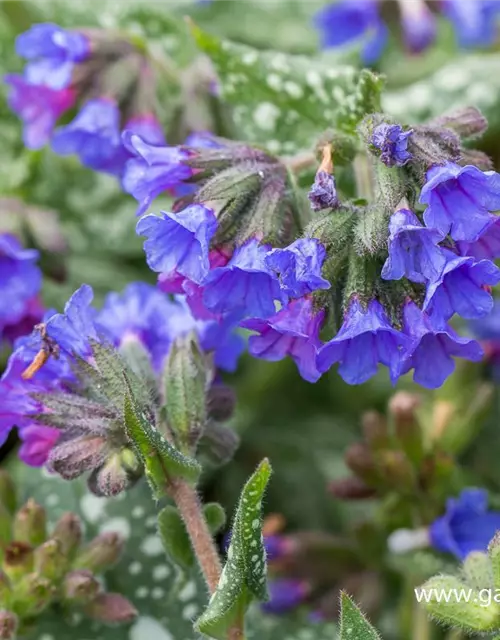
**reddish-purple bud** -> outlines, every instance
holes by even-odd
[[[70,559],[81,543],[82,537],[82,526],[80,518],[75,514],[68,512],[63,515],[56,524],[52,534],[51,538],[58,541],[61,546],[61,553]]]
[[[85,610],[88,615],[96,620],[106,623],[127,623],[133,621],[136,617],[138,613],[132,604],[125,597],[120,594],[114,593],[102,593],[97,596],[91,604],[87,606]]]
[[[124,545],[124,540],[117,532],[106,532],[94,538],[77,556],[74,565],[77,568],[87,569],[94,573],[100,573],[116,563],[120,556]]]
[[[91,603],[98,595],[101,588],[99,583],[91,572],[87,570],[76,570],[66,574],[62,587],[62,591],[63,599],[68,603],[78,605],[85,605]]]
[[[47,464],[48,468],[54,471],[67,480],[71,480],[81,475],[85,472],[96,468],[103,464],[106,456],[106,440],[98,436],[86,436],[67,441],[55,446],[50,452]]]
[[[359,500],[373,498],[376,494],[376,490],[372,487],[368,486],[363,480],[355,476],[354,476],[332,481],[329,483],[328,488],[329,492],[336,498],[342,500]]]
[[[32,571],[33,567],[33,548],[27,543],[14,541],[7,546],[4,551],[4,557],[3,568],[5,573],[11,581],[16,581],[26,574]]]
[[[17,632],[18,624],[18,620],[17,616],[13,612],[6,610],[0,610],[0,640],[15,640]]]

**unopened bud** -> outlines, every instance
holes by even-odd
[[[38,547],[34,551],[34,569],[36,573],[50,580],[54,580],[58,578],[64,573],[68,559],[63,555],[61,543],[55,539],[51,539]]]
[[[110,456],[102,466],[94,470],[88,479],[88,487],[93,494],[102,497],[110,497],[118,495],[126,489],[129,483],[128,479],[128,475],[121,463],[121,458],[119,453],[115,453]]]
[[[137,616],[138,612],[130,602],[125,597],[120,594],[114,593],[102,593],[97,596],[90,605],[86,607],[85,612],[91,617],[101,622],[108,623],[125,623],[133,621]]]
[[[17,505],[15,485],[10,475],[7,471],[0,469],[0,503],[4,505],[10,514],[14,515]]]
[[[380,453],[379,461],[381,472],[387,485],[395,488],[400,492],[406,490],[415,488],[415,477],[414,470],[411,463],[402,451],[391,451],[387,450]]]
[[[355,475],[362,479],[366,484],[370,486],[378,483],[380,476],[376,460],[373,454],[365,443],[354,443],[345,451],[345,461],[347,465]]]
[[[61,546],[61,552],[65,557],[70,558],[72,557],[82,541],[82,526],[80,518],[75,514],[68,512],[63,515],[56,524],[52,534],[51,538],[58,541]]]
[[[428,124],[450,128],[462,138],[468,138],[480,136],[485,132],[488,126],[488,122],[484,115],[476,107],[470,106],[464,106],[448,114],[442,115]]]
[[[336,498],[342,500],[359,500],[373,498],[376,494],[376,490],[372,487],[368,486],[363,480],[355,476],[351,477],[348,477],[330,482],[328,486],[329,492]]]
[[[116,563],[120,556],[124,545],[124,540],[118,533],[112,532],[106,532],[93,539],[77,556],[74,563],[75,568],[87,569],[93,573],[100,573],[111,566]]]
[[[15,582],[25,575],[33,570],[33,549],[28,543],[14,541],[7,546],[4,552],[4,561],[3,566],[6,576],[13,582]]]
[[[421,593],[430,594],[429,600],[422,598],[422,603],[429,614],[439,622],[443,624],[461,628],[465,632],[473,633],[493,631],[498,628],[500,613],[500,605],[492,600],[488,606],[481,600],[479,591],[474,596],[465,600],[457,598],[452,598],[447,602],[443,599],[438,597],[440,593],[470,593],[470,588],[456,577],[444,575],[432,577],[420,589]]]
[[[78,605],[85,605],[93,601],[100,591],[100,584],[89,570],[76,570],[67,574],[64,579],[62,587],[62,595],[65,602],[69,604]]]
[[[236,396],[234,390],[223,384],[217,383],[212,385],[207,395],[207,404],[208,414],[210,418],[218,422],[224,422],[228,420],[232,417],[235,408],[236,400]]]
[[[37,546],[45,541],[47,536],[46,529],[46,514],[45,509],[30,498],[24,506],[19,510],[15,516],[13,526],[13,534],[14,540],[27,543],[33,546]]]
[[[233,458],[235,452],[239,444],[239,435],[232,429],[215,421],[209,421],[206,428],[201,444],[201,452],[206,455],[211,462],[216,465],[223,465]]]
[[[14,592],[14,601],[13,608],[18,615],[23,618],[37,615],[43,611],[51,602],[56,590],[51,581],[34,573],[25,576],[16,584]]]
[[[376,411],[367,411],[363,413],[361,420],[362,429],[365,441],[373,451],[385,448],[389,445],[389,438],[386,420],[381,414]]]
[[[408,552],[417,549],[428,547],[430,544],[429,532],[427,528],[421,528],[419,529],[399,529],[395,531],[388,537],[387,542],[388,548],[391,553],[398,554],[404,554]]]
[[[416,465],[420,464],[423,454],[423,444],[422,431],[417,416],[417,410],[421,402],[420,396],[404,391],[400,391],[393,396],[389,402],[389,412],[393,418],[396,435],[409,459]]]
[[[105,461],[107,443],[104,437],[98,436],[82,436],[55,445],[50,451],[47,463],[47,467],[58,474],[63,478],[67,480],[71,480],[80,476],[87,471],[95,469]]]
[[[492,566],[488,554],[479,551],[475,551],[468,554],[463,563],[463,570],[467,583],[472,587],[478,589],[489,588],[493,582]]]
[[[0,640],[16,640],[17,635],[18,621],[16,614],[11,611],[5,610],[0,610]]]

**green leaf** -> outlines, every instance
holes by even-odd
[[[333,66],[331,62],[303,56],[296,56],[274,51],[261,51],[225,40],[221,40],[192,25],[192,31],[198,47],[211,58],[216,68],[221,84],[223,97],[233,108],[233,117],[241,138],[250,142],[264,145],[273,153],[290,154],[304,148],[311,148],[325,129],[333,128],[354,134],[356,126],[366,113],[380,110],[379,103],[383,80],[368,70],[361,71],[349,66]]]
[[[159,498],[165,495],[166,486],[169,476],[182,478],[187,481],[194,484],[198,479],[201,472],[201,467],[197,461],[182,454],[169,443],[150,423],[147,417],[134,400],[130,392],[125,395],[124,410],[124,416],[126,431],[128,436],[134,445],[138,455],[144,465],[147,477],[154,495]]]
[[[268,460],[264,459],[242,490],[234,521],[229,549],[227,555],[227,561],[222,573],[217,589],[211,598],[207,608],[196,624],[196,628],[203,633],[219,640],[225,640],[229,629],[237,622],[241,622],[250,603],[255,598],[262,600],[267,599],[266,571],[266,559],[262,536],[262,516],[261,509],[263,496],[271,474],[271,468]]]
[[[158,531],[165,550],[173,562],[185,571],[191,569],[195,566],[195,558],[190,540],[183,521],[177,508],[172,505],[168,505],[158,513]],[[222,507],[216,503],[209,503],[203,506],[203,509],[210,532],[214,535],[223,527],[226,521],[225,513]]]
[[[345,592],[341,592],[341,615],[339,640],[381,640],[377,632],[367,620],[363,614],[350,597]]]

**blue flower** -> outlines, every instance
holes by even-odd
[[[483,172],[476,167],[471,165],[461,167],[453,163],[449,162],[444,165],[433,166],[427,173],[427,180],[422,189],[419,201],[428,205],[424,213],[424,219],[427,226],[438,229],[444,236],[449,232],[454,240],[472,242],[478,239],[490,224],[490,212],[500,209],[500,175],[493,171]]]
[[[463,490],[458,498],[452,498],[447,501],[446,512],[432,523],[429,530],[430,540],[433,547],[439,551],[452,554],[462,560],[470,553],[474,551],[486,551],[491,540],[500,528],[500,512],[488,511],[488,496],[486,490],[470,488]]]
[[[242,327],[258,332],[259,335],[254,335],[249,338],[249,351],[252,356],[270,361],[280,361],[288,355],[294,360],[302,377],[309,382],[316,382],[321,375],[316,366],[316,358],[318,349],[320,345],[319,332],[324,316],[324,311],[314,312],[312,302],[308,297],[292,301],[276,314],[266,320],[250,319],[241,322]]]
[[[443,321],[429,316],[420,310],[414,302],[410,301],[405,304],[404,313],[403,332],[413,341],[402,367],[402,374],[414,368],[414,382],[428,388],[439,388],[456,367],[452,357],[458,357],[477,362],[481,360],[484,354],[482,348],[475,340],[457,335],[452,328]]]
[[[496,285],[500,280],[500,271],[491,260],[481,260],[477,262],[471,257],[459,257],[447,250],[444,250],[447,260],[445,267],[438,279],[428,284],[423,310],[432,315],[447,320],[455,313],[467,319],[475,319],[486,315],[493,309],[493,300],[489,291],[485,289],[485,285]]]
[[[84,284],[74,293],[66,304],[63,313],[54,314],[46,323],[46,334],[55,341],[60,348],[70,355],[74,353],[82,357],[87,357],[90,353],[89,339],[100,340],[95,324],[96,312],[92,307],[93,291],[89,285]]]
[[[379,362],[389,367],[391,379],[394,383],[400,374],[402,361],[411,343],[407,336],[396,330],[391,324],[381,304],[376,300],[371,300],[365,307],[357,297],[353,297],[350,303],[342,326],[337,335],[323,346],[318,353],[317,364],[319,372],[325,372],[336,362],[340,363],[338,371],[342,378],[349,384],[360,384],[365,382],[377,372],[377,366]]]
[[[500,217],[495,215],[491,215],[489,224],[484,229],[478,239],[472,242],[456,242],[461,255],[474,257],[478,260],[485,259],[496,259],[500,257]]]
[[[156,197],[165,191],[173,189],[184,181],[189,179],[193,174],[193,170],[182,162],[189,156],[189,152],[176,147],[155,146],[142,139],[139,135],[135,135],[129,131],[124,131],[123,136],[123,142],[128,151],[134,156],[127,162],[122,179],[122,185],[125,192],[131,194],[139,203],[137,215],[144,213]]]
[[[10,89],[8,100],[9,107],[20,117],[24,124],[23,141],[26,147],[30,149],[39,149],[49,141],[58,118],[75,104],[76,95],[72,89],[55,90],[47,87],[30,84],[21,75],[9,74],[4,77],[4,82],[9,85]]]
[[[236,249],[227,265],[211,270],[205,281],[203,297],[205,306],[216,313],[221,314],[237,311],[243,316],[261,318],[269,317],[275,313],[275,301],[286,303],[287,297],[281,289],[278,279],[266,263],[266,258],[269,252],[269,247],[260,245],[257,240],[251,240]]]
[[[423,283],[427,280],[435,280],[440,276],[447,259],[438,244],[442,237],[438,230],[423,227],[415,214],[407,209],[400,209],[391,216],[389,227],[389,255],[382,269],[382,278],[388,280],[398,280],[405,277],[414,282]]]
[[[364,64],[370,65],[377,61],[386,45],[388,34],[388,29],[379,16],[377,0],[342,0],[339,2],[328,5],[319,11],[314,18],[314,23],[321,36],[321,44],[323,48],[337,47],[360,40],[366,42],[363,48],[362,57]]]
[[[270,251],[265,261],[267,266],[279,275],[282,290],[289,296],[298,298],[319,289],[329,289],[331,284],[321,276],[321,272],[326,253],[325,249],[318,239],[312,238],[300,238],[284,249],[275,249]]]
[[[24,76],[29,83],[39,85],[44,85],[56,90],[66,88],[70,83],[75,62],[81,62],[89,56],[90,50],[90,44],[88,40],[83,34],[76,31],[68,31],[54,24],[45,23],[35,25],[26,32],[18,36],[16,40],[16,50],[17,54],[31,61],[25,68]]]
[[[280,578],[269,581],[269,601],[260,606],[266,613],[279,614],[285,613],[297,607],[306,600],[310,592],[310,588],[307,582],[301,580],[288,578]]]
[[[147,237],[144,246],[149,267],[154,271],[161,272],[171,279],[175,275],[180,274],[200,285],[210,270],[209,251],[210,242],[217,229],[217,222],[214,212],[201,204],[194,204],[177,213],[161,212],[161,216],[147,215],[138,222],[136,229],[138,234]]]
[[[315,180],[308,194],[308,198],[311,204],[311,207],[313,211],[317,212],[325,209],[334,208],[338,205],[338,200],[334,176],[325,171],[318,171],[315,177]]]
[[[412,154],[407,151],[408,141],[413,132],[410,130],[405,132],[400,125],[391,125],[384,123],[375,126],[371,139],[371,143],[379,153],[380,160],[386,165],[390,167],[395,166],[403,166],[412,158]]]
[[[399,4],[402,15],[401,15],[404,38],[408,50],[413,53],[420,53],[429,47],[435,40],[437,31],[436,20],[433,13],[426,4],[424,0],[412,0],[409,2],[402,2]]]
[[[22,322],[25,317],[32,315],[33,303],[40,290],[42,278],[41,272],[37,265],[37,261],[39,256],[38,251],[31,249],[24,249],[16,238],[9,234],[0,234],[0,342],[4,330]]]
[[[497,33],[496,26],[496,16],[500,10],[500,6],[497,0],[443,0],[442,5],[442,10],[452,23],[455,29],[459,45],[466,48],[470,47],[487,46],[492,45],[495,41]]]

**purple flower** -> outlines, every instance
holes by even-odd
[[[413,53],[420,53],[429,47],[435,40],[437,30],[435,17],[426,4],[424,0],[410,0],[409,2],[405,1],[400,3],[403,30],[405,42],[409,51]]]
[[[447,260],[445,267],[438,279],[428,284],[423,310],[429,314],[447,320],[455,313],[467,319],[476,319],[488,314],[493,309],[493,300],[485,285],[496,285],[500,280],[500,271],[491,260],[481,260],[477,262],[472,257],[460,257],[444,249]]]
[[[438,245],[442,235],[436,230],[423,227],[415,214],[407,209],[400,209],[391,216],[389,227],[389,255],[383,267],[381,275],[384,280],[398,280],[405,277],[414,282],[423,283],[427,280],[436,280],[440,275],[446,262],[445,254]]]
[[[119,174],[122,168],[121,163],[115,164],[116,153],[121,144],[120,133],[120,113],[117,105],[112,99],[98,98],[89,101],[85,104],[71,123],[55,131],[52,141],[52,150],[61,155],[77,154],[84,165],[95,170],[105,171],[110,173]]]
[[[60,348],[70,355],[75,353],[82,357],[89,356],[90,350],[89,339],[100,340],[95,325],[96,311],[91,306],[93,295],[92,288],[88,285],[84,284],[74,293],[66,304],[62,314],[58,313],[52,316],[46,324],[47,335],[55,341]]]
[[[241,323],[242,327],[256,331],[260,334],[249,337],[249,351],[252,356],[270,361],[279,361],[289,355],[296,364],[302,377],[309,382],[316,382],[321,376],[316,365],[317,352],[320,345],[319,332],[324,316],[324,311],[314,312],[312,302],[308,297],[292,301],[276,314],[267,320],[253,319],[246,320]]]
[[[123,143],[127,149],[134,157],[127,162],[122,179],[122,185],[125,192],[131,194],[139,203],[137,215],[144,213],[156,197],[166,191],[174,188],[185,180],[189,179],[193,174],[193,170],[182,162],[189,156],[189,152],[176,147],[155,146],[129,131],[124,131],[123,136]]]
[[[50,451],[55,445],[61,433],[58,429],[35,424],[32,424],[19,430],[22,443],[19,452],[19,457],[25,464],[35,467],[40,467],[44,465],[48,458]]]
[[[485,259],[495,259],[500,257],[500,217],[495,215],[491,215],[489,224],[485,228],[477,240],[473,242],[458,242],[457,245],[461,255],[474,257],[478,260]]]
[[[211,270],[205,281],[203,297],[205,306],[210,310],[216,313],[221,314],[237,311],[243,316],[261,318],[269,317],[275,313],[275,300],[285,304],[287,297],[280,288],[279,282],[272,270],[266,265],[266,258],[269,252],[269,246],[259,244],[258,240],[251,240],[236,249],[227,265]]]
[[[9,234],[0,234],[0,339],[5,328],[22,322],[25,317],[30,315],[35,297],[39,293],[42,279],[41,272],[37,265],[39,255],[38,251],[31,249],[24,249],[16,238]]]
[[[287,295],[298,298],[319,289],[329,289],[331,285],[327,280],[321,277],[322,266],[326,255],[325,249],[318,239],[312,238],[300,238],[286,248],[271,250],[265,260],[267,266],[279,275],[281,286]]]
[[[427,181],[422,189],[419,201],[428,205],[424,213],[424,219],[427,226],[438,229],[444,236],[450,233],[454,240],[472,242],[478,239],[490,224],[490,212],[500,209],[500,175],[493,171],[483,172],[476,167],[471,165],[461,167],[453,163],[449,162],[442,166],[434,166],[427,173]]]
[[[343,0],[326,6],[317,13],[314,18],[314,23],[321,36],[321,44],[323,48],[338,47],[359,40],[366,40],[362,53],[362,61],[368,65],[377,61],[386,45],[388,34],[388,29],[379,16],[377,0]]]
[[[184,146],[191,147],[197,149],[207,149],[212,148],[216,149],[222,146],[210,131],[197,131],[193,132],[187,136],[184,142]]]
[[[442,0],[442,8],[443,12],[453,24],[457,37],[460,46],[465,48],[483,46],[488,46],[494,43],[497,35],[496,24],[496,16],[500,10],[500,6],[497,0]]]
[[[74,105],[76,97],[75,92],[71,89],[54,90],[44,86],[38,86],[28,83],[22,76],[11,74],[4,76],[4,82],[10,86],[8,101],[9,106],[22,120],[24,124],[23,139],[25,146],[30,149],[39,149],[49,141],[58,118]]]
[[[276,561],[282,558],[292,552],[295,546],[293,542],[284,535],[276,534],[264,536],[264,544],[266,552],[266,557],[268,562]]]
[[[32,84],[43,85],[57,90],[65,88],[70,84],[74,63],[83,62],[90,54],[90,44],[88,40],[83,34],[76,31],[68,31],[54,24],[45,23],[35,25],[26,32],[18,36],[16,40],[16,50],[17,54],[31,61],[26,67],[24,75],[27,81]]]
[[[455,368],[453,356],[473,361],[480,361],[484,354],[480,345],[475,340],[458,336],[452,328],[443,321],[432,318],[420,310],[414,302],[410,301],[404,306],[404,316],[403,331],[412,341],[412,346],[403,364],[402,374],[414,368],[414,382],[431,389],[440,387]]]
[[[452,554],[462,560],[470,553],[474,551],[486,551],[491,540],[500,528],[500,512],[488,511],[488,496],[486,490],[471,488],[463,490],[458,498],[452,498],[447,501],[445,514],[438,518],[430,525],[429,534],[432,546],[439,551]]]
[[[334,176],[325,171],[318,171],[315,177],[315,180],[308,194],[308,198],[311,204],[311,207],[313,211],[317,212],[325,209],[334,208],[338,205],[338,201]]]
[[[30,333],[36,324],[40,322],[44,314],[44,309],[38,296],[35,296],[27,301],[23,315],[21,319],[10,324],[6,324],[3,328],[3,337],[8,343],[13,344],[17,339]]]
[[[344,322],[337,335],[320,349],[317,360],[317,367],[320,372],[325,372],[336,362],[341,362],[338,371],[342,378],[349,384],[360,384],[365,382],[377,372],[377,366],[379,362],[389,367],[392,382],[398,378],[403,358],[410,345],[410,340],[392,326],[381,304],[376,300],[371,300],[365,308],[357,297],[353,297],[349,305]]]
[[[138,222],[136,229],[138,234],[147,237],[144,246],[148,265],[153,271],[161,272],[171,279],[176,275],[180,274],[200,285],[210,270],[209,251],[210,242],[217,229],[217,222],[214,212],[201,204],[194,204],[177,213],[161,212],[161,216],[147,215]]]
[[[403,166],[411,159],[412,154],[407,151],[408,139],[412,134],[412,130],[404,131],[400,125],[391,125],[383,123],[376,126],[374,129],[371,140],[372,145],[377,149],[380,154],[380,160],[389,167],[396,166]]]
[[[266,613],[279,614],[285,613],[299,606],[308,596],[310,592],[310,587],[305,581],[288,578],[280,578],[269,581],[269,601],[260,606]]]

